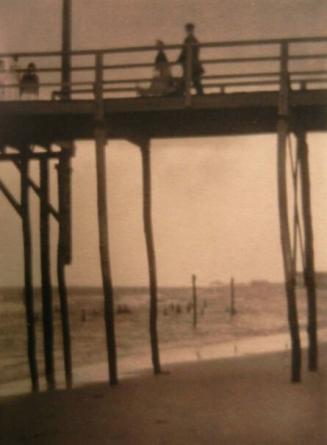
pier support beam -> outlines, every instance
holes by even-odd
[[[292,358],[291,365],[291,381],[295,383],[301,381],[301,349],[298,317],[296,297],[296,280],[290,237],[288,207],[287,190],[287,178],[286,163],[288,130],[289,100],[289,86],[288,63],[288,43],[284,41],[281,45],[280,87],[277,128],[277,166],[279,217],[280,225],[280,235],[282,251],[285,282],[285,287],[287,302],[288,319],[291,341],[291,349]]]
[[[28,175],[28,158],[23,155],[21,162],[21,205],[22,227],[23,235],[24,257],[24,289],[25,311],[27,331],[27,349],[32,388],[33,391],[38,391],[39,387],[38,372],[36,352],[36,342],[34,316],[34,300],[32,278],[32,260],[31,237],[31,233],[29,209],[29,198]]]
[[[158,341],[157,322],[158,313],[157,308],[157,279],[156,264],[152,225],[152,220],[151,207],[152,203],[151,198],[151,169],[150,146],[150,140],[146,139],[140,145],[142,157],[143,173],[143,205],[144,227],[147,251],[149,274],[150,300],[149,328],[150,334],[152,359],[153,369],[155,374],[160,374],[161,372]]]
[[[298,131],[297,138],[300,166],[300,171],[302,194],[302,205],[304,232],[305,260],[304,275],[304,279],[307,292],[308,322],[308,327],[307,325],[309,343],[308,352],[308,367],[310,371],[318,371],[318,351],[317,328],[317,304],[314,258],[313,235],[311,208],[311,190],[310,183],[309,160],[308,149],[305,131]]]
[[[278,196],[279,208],[280,230],[285,282],[285,286],[287,301],[288,320],[290,332],[292,352],[291,377],[293,383],[301,381],[301,350],[297,307],[296,298],[296,288],[295,271],[293,265],[292,252],[290,238],[288,214],[287,191],[286,168],[286,153],[287,133],[288,129],[286,120],[282,116],[278,122],[277,128],[278,134],[278,159],[277,163],[278,177]]]
[[[53,390],[55,386],[54,354],[53,349],[53,319],[52,294],[50,264],[50,241],[49,218],[48,206],[49,200],[49,172],[48,159],[44,158],[40,160],[40,241],[41,263],[41,275],[42,293],[44,341],[45,375],[48,389]]]
[[[70,330],[69,311],[67,297],[67,291],[65,273],[65,265],[70,262],[71,257],[70,252],[70,226],[67,230],[67,225],[70,225],[70,207],[71,203],[70,194],[70,154],[63,153],[59,158],[59,162],[57,166],[58,178],[58,192],[59,214],[59,228],[58,239],[57,262],[57,274],[61,316],[65,374],[66,384],[67,388],[71,388],[73,383],[72,370],[72,364],[71,343]]]
[[[112,282],[109,249],[108,226],[107,195],[106,172],[106,155],[105,150],[107,141],[105,128],[98,123],[95,130],[96,154],[97,188],[97,201],[98,217],[99,239],[99,245],[101,265],[101,269],[104,297],[104,312],[106,332],[109,373],[110,384],[115,386],[118,382],[116,345],[114,319],[114,295]]]

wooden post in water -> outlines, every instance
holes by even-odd
[[[57,263],[57,268],[58,290],[59,294],[62,329],[62,333],[66,386],[71,389],[73,380],[72,375],[72,366],[71,345],[70,330],[69,313],[67,297],[67,291],[65,275],[65,266],[70,258],[67,252],[70,252],[70,246],[67,246],[67,238],[66,234],[71,231],[66,227],[69,223],[71,202],[70,197],[70,156],[63,152],[59,158],[59,162],[57,166],[58,182],[59,229],[58,234]]]
[[[150,140],[145,140],[140,146],[142,155],[143,177],[143,206],[144,228],[147,252],[149,275],[150,299],[149,329],[150,333],[152,359],[153,369],[155,374],[161,374],[161,369],[159,351],[157,325],[157,298],[157,279],[156,264],[152,225],[152,220],[151,207],[152,203],[151,196],[151,168],[150,145]]]
[[[194,273],[192,276],[192,289],[193,307],[193,327],[196,328],[197,326],[197,297],[196,280],[196,276]]]
[[[52,299],[51,274],[50,269],[50,241],[49,218],[48,208],[49,196],[49,173],[48,164],[49,160],[43,157],[40,161],[40,241],[41,263],[41,274],[42,296],[43,318],[44,353],[45,361],[45,373],[48,390],[55,389],[54,353],[53,348],[53,322]]]
[[[96,113],[95,132],[96,154],[97,190],[97,206],[98,214],[99,244],[104,300],[104,312],[106,332],[107,347],[109,374],[110,384],[115,386],[118,382],[116,345],[114,319],[114,295],[112,282],[109,249],[108,224],[107,197],[106,170],[106,148],[107,138],[104,119],[103,102],[103,55],[99,52],[96,57],[96,82],[95,86],[96,104]]]
[[[23,236],[24,256],[24,292],[25,312],[27,331],[27,349],[32,388],[33,391],[39,391],[39,386],[37,360],[36,353],[36,342],[34,316],[34,300],[32,279],[32,260],[31,237],[31,233],[29,209],[29,197],[28,174],[28,170],[29,162],[27,156],[22,154],[20,174],[21,174],[21,184],[20,188],[21,198],[21,211]]]
[[[236,314],[235,303],[235,291],[234,278],[232,277],[230,281],[230,316],[232,317]]]
[[[278,138],[277,155],[278,194],[280,233],[285,280],[285,286],[287,301],[288,318],[292,348],[292,360],[291,381],[295,383],[301,381],[301,350],[297,309],[295,287],[295,272],[293,267],[291,243],[290,238],[288,213],[287,192],[286,167],[286,154],[288,130],[288,92],[289,88],[288,75],[288,46],[286,42],[281,44],[281,66],[280,83],[279,112],[277,126],[277,134]]]
[[[318,350],[317,327],[317,304],[315,272],[314,261],[313,232],[311,210],[311,189],[310,184],[309,157],[305,131],[299,131],[297,137],[300,165],[302,200],[302,206],[304,229],[305,253],[305,263],[304,274],[305,284],[307,291],[308,321],[308,337],[309,341],[308,354],[308,367],[310,371],[318,371]]]

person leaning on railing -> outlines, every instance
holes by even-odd
[[[33,100],[38,98],[39,94],[39,79],[36,73],[36,65],[33,63],[29,63],[26,70],[23,74],[20,80],[20,98],[24,100]]]
[[[183,48],[177,60],[177,63],[181,64],[183,69],[183,88],[185,94],[186,85],[185,81],[187,73],[187,49],[190,44],[191,46],[191,64],[192,74],[191,79],[197,93],[197,94],[202,95],[203,93],[203,88],[201,82],[201,78],[204,73],[203,65],[201,64],[199,55],[200,51],[199,42],[194,34],[194,30],[195,26],[191,23],[187,23],[185,26],[185,30],[187,35],[185,39],[183,44]]]

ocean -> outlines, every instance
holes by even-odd
[[[235,289],[235,299],[236,315],[230,316],[230,291],[228,286],[198,288],[198,323],[196,328],[193,327],[192,299],[192,290],[186,287],[172,288],[164,287],[159,289],[158,312],[158,327],[161,357],[163,368],[174,362],[198,360],[242,354],[258,353],[289,348],[289,342],[285,295],[282,284],[264,283],[256,284],[238,284]],[[69,290],[69,303],[71,327],[74,380],[76,385],[92,382],[107,380],[106,343],[101,289],[93,288],[74,288]],[[124,378],[142,372],[150,372],[151,360],[148,323],[149,305],[149,297],[147,288],[115,288],[115,325],[119,375]],[[26,331],[22,290],[5,289],[0,292],[0,395],[28,392],[30,387],[28,366],[26,354]],[[64,387],[62,343],[58,294],[54,291],[53,305],[54,311],[55,353],[55,363],[58,387]],[[37,353],[42,386],[45,387],[44,371],[41,304],[40,291],[35,294],[35,314],[37,337]],[[320,341],[327,341],[327,290],[321,289],[318,292],[318,316]],[[304,345],[306,341],[306,299],[304,289],[298,289],[298,304],[301,333]]]

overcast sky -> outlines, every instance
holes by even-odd
[[[214,280],[227,280],[232,274],[239,282],[256,278],[280,280],[282,276],[278,221],[276,179],[276,138],[271,135],[256,137],[246,137],[153,141],[153,214],[159,281],[161,285],[188,284],[191,272],[198,274],[200,283],[207,284]],[[205,0],[199,1],[181,0],[73,0],[73,45],[74,49],[149,44],[161,37],[168,43],[177,43],[183,39],[183,23],[193,20],[197,25],[197,35],[201,41],[294,36],[326,35],[327,2],[319,0]],[[113,142],[108,145],[108,179],[110,218],[110,236],[113,274],[115,284],[147,284],[145,248],[142,223],[141,168],[139,150],[126,142]],[[94,149],[93,143],[77,143],[78,149],[73,164],[73,185],[74,261],[68,270],[69,284],[100,284],[97,242]],[[0,51],[24,51],[60,49],[61,0],[0,0]],[[313,207],[317,268],[327,270],[327,222],[326,135],[309,135],[313,196]],[[21,284],[23,279],[22,269],[21,230],[19,220],[4,199],[0,195],[0,285]],[[0,165],[0,174],[11,189],[17,192],[18,174],[12,167]],[[37,224],[38,208],[34,199],[33,204],[35,252],[35,280],[39,280]],[[55,252],[55,224],[52,245]],[[37,168],[32,173],[37,179]]]

